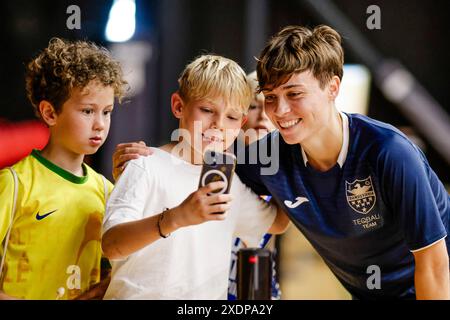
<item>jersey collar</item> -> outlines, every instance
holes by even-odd
[[[348,117],[345,113],[341,112],[339,112],[340,115],[342,119],[343,142],[340,152],[338,156],[337,162],[341,168],[342,168],[347,156],[349,143],[349,130]],[[305,166],[306,166],[308,161],[307,156],[303,149],[304,148],[301,148],[301,152],[303,161]]]
[[[35,149],[33,149],[31,153],[32,156],[48,169],[52,171],[63,178],[73,183],[77,184],[81,184],[85,183],[88,179],[87,166],[83,163],[82,162],[83,176],[77,176],[68,171],[58,166],[42,156],[39,150]]]

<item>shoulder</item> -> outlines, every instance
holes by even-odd
[[[114,186],[112,182],[103,175],[99,173],[92,168],[88,165],[84,163],[84,165],[86,168],[89,179],[93,179],[96,186],[102,189],[103,190],[105,181],[108,189],[110,191],[112,190]]]
[[[148,156],[141,156],[137,159],[132,160],[126,165],[130,165],[139,169],[146,170],[146,171],[150,170],[155,171],[155,166],[157,166],[158,170],[170,167],[173,160],[173,156],[167,152],[157,148],[152,148],[153,153]]]
[[[42,170],[46,170],[41,166],[36,164],[38,161],[31,155],[29,155],[24,158],[12,166],[11,167],[17,175],[19,185],[23,184],[25,185],[29,183],[34,180],[37,173]],[[12,181],[13,177],[9,169],[5,168],[1,171],[5,173],[2,174],[7,180],[9,175]]]
[[[399,161],[404,162],[413,159],[416,161],[426,161],[424,155],[416,145],[406,137],[406,135],[392,125],[379,121],[370,118],[362,115],[349,114],[350,127],[353,132],[352,136],[358,141],[359,149],[367,149],[369,158],[375,161],[390,162],[395,162]]]
[[[8,168],[3,168],[5,169],[0,170],[0,188],[4,187],[13,182],[13,176],[11,172]]]

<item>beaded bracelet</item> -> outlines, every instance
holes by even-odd
[[[165,235],[162,233],[160,224],[164,217],[165,210],[166,211],[170,209],[166,208],[165,208],[163,212],[160,215],[157,221],[157,225],[159,234],[162,238],[166,238],[170,236],[170,233],[166,235]]]

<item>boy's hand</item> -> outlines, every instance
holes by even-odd
[[[199,224],[204,222],[216,220],[224,220],[226,217],[226,211],[230,209],[230,203],[233,197],[229,194],[215,194],[207,195],[215,190],[221,189],[225,186],[225,182],[221,181],[216,182],[213,182],[199,189],[191,194],[178,206],[174,210],[172,218],[178,227],[182,227]],[[213,214],[216,212],[225,212],[220,214]]]
[[[139,158],[141,156],[147,156],[153,153],[150,148],[146,146],[145,142],[141,141],[137,142],[123,143],[117,145],[114,152],[112,160],[113,160],[113,168],[112,172],[114,180],[117,180],[120,176],[124,169],[125,164],[129,161],[135,159]]]
[[[111,279],[110,275],[109,275],[104,279],[103,279],[98,283],[93,286],[88,290],[75,298],[74,300],[99,300],[103,299]]]

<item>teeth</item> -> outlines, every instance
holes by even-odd
[[[202,133],[203,139],[204,140],[210,142],[223,142],[223,139],[219,138],[220,137],[212,136],[208,137],[203,134]]]
[[[285,129],[293,126],[297,124],[300,120],[301,119],[295,119],[297,120],[293,120],[284,122],[279,122],[280,126]]]

